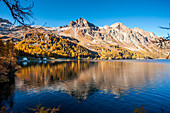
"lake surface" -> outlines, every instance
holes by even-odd
[[[22,63],[22,69],[17,71],[15,74],[16,75],[15,79],[12,83],[5,86],[0,86],[0,106],[5,106],[9,108],[8,112],[9,111],[13,111],[14,113],[27,112],[33,112],[28,108],[36,108],[36,105],[41,104],[41,106],[54,108],[60,107],[59,113],[102,113],[133,113],[134,109],[142,106],[150,113],[170,113],[170,60],[127,60],[123,61],[114,61],[110,62],[106,61],[95,62],[89,61],[80,61],[58,62]]]

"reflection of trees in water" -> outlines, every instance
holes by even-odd
[[[12,80],[8,83],[0,84],[0,108],[3,106],[8,106],[9,104],[9,107],[12,107],[14,103],[13,100],[15,88],[15,85],[14,80]]]
[[[61,91],[66,92],[80,101],[84,100],[85,99],[90,95],[92,95],[97,91],[101,90],[106,92],[110,92],[119,97],[119,95],[131,88],[138,88],[143,87],[153,81],[155,76],[161,76],[158,74],[156,74],[160,71],[158,70],[163,71],[165,65],[158,64],[154,63],[139,63],[117,62],[100,62],[96,63],[84,62],[67,62],[63,63],[59,63],[42,65],[33,65],[26,67],[22,69],[16,73],[17,77],[21,78],[21,82],[22,81],[26,82],[24,84],[28,85],[29,83],[30,87],[29,88],[37,86],[37,89],[44,87],[57,91]],[[27,90],[28,87],[23,87],[26,85],[21,84],[19,85],[24,89],[22,90]],[[20,82],[18,82],[18,86]],[[96,65],[91,65],[94,64]]]
[[[49,86],[51,84],[68,80],[72,80],[76,78],[77,78],[79,72],[84,70],[88,68],[90,68],[88,67],[94,63],[88,62],[83,62],[77,61],[79,62],[59,62],[44,64],[40,64],[32,65],[22,68],[20,71],[16,72],[17,77],[23,80],[24,84],[26,84],[30,86],[31,87],[38,86],[36,87],[43,86]]]

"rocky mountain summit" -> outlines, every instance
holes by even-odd
[[[88,21],[83,18],[80,18],[78,19],[74,21],[75,22],[71,21],[68,26],[71,27],[97,27],[93,24],[88,22]]]

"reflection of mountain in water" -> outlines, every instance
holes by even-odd
[[[146,84],[148,84],[153,81],[156,76],[160,76],[159,74],[159,70],[162,71],[166,66],[162,64],[150,63],[139,63],[117,62],[100,62],[96,63],[88,62],[82,62],[78,61],[78,62],[53,63],[38,65],[33,65],[22,68],[20,71],[16,72],[16,74],[19,79],[17,79],[16,86],[20,89],[26,91],[30,90],[35,91],[39,91],[43,89],[47,89],[55,91],[59,91],[66,92],[80,101],[85,99],[89,96],[87,95],[91,95],[95,92],[101,90],[106,92],[110,92],[119,97],[119,95],[131,88],[140,87],[145,87]]]

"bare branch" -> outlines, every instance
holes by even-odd
[[[166,27],[158,26],[159,28],[164,29],[170,30],[170,24],[169,22],[169,27]]]
[[[33,14],[31,10],[34,6],[34,3],[31,3],[33,4],[27,7],[23,7],[20,2],[20,0],[2,0],[7,6],[9,9],[14,19],[22,25],[26,26],[25,22],[26,20],[30,22],[29,17],[32,17],[33,18],[32,14],[33,16]],[[28,0],[24,0],[26,1]]]

